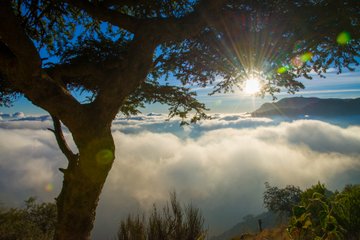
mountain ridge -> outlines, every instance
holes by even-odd
[[[216,236],[211,237],[210,240],[229,240],[236,236],[238,236],[244,234],[254,234],[259,233],[259,228],[258,221],[261,220],[263,229],[270,229],[275,227],[280,223],[279,220],[278,215],[272,212],[264,212],[260,214],[255,216],[250,214],[244,217],[243,217],[242,221],[241,221],[229,229],[222,233]]]
[[[349,99],[331,98],[324,99],[320,98],[312,97],[308,98],[302,97],[293,97],[289,98],[284,98],[276,102],[272,103],[265,103],[262,105],[250,115],[254,117],[279,116],[286,116],[290,117],[301,116],[321,116],[328,117],[348,115],[360,115],[360,98]]]

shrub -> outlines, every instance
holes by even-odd
[[[341,192],[332,193],[322,184],[318,183],[305,191],[301,197],[301,203],[293,208],[293,213],[288,230],[293,239],[311,240],[354,239],[360,239],[360,185],[349,185]]]
[[[36,203],[36,198],[30,198],[25,201],[25,209],[13,208],[6,210],[0,210],[0,239],[5,240],[48,240],[53,239],[54,234],[55,230],[56,218],[56,205],[53,203]]]
[[[170,207],[168,203],[160,211],[155,204],[150,215],[147,220],[144,215],[140,216],[141,215],[131,216],[130,214],[126,220],[121,221],[118,233],[118,239],[121,240],[204,240],[207,232],[203,229],[204,219],[199,210],[191,205],[188,205],[182,208],[176,198],[176,194],[174,193],[170,195]]]

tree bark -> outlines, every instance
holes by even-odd
[[[96,209],[103,186],[114,160],[114,143],[111,134],[110,127],[99,133],[92,133],[90,137],[87,130],[77,133],[81,136],[74,136],[74,139],[79,149],[78,159],[74,161],[69,161],[68,169],[62,170],[64,174],[63,186],[60,194],[56,200],[58,213],[58,220],[54,240],[85,240],[90,239],[90,235],[95,218]]]

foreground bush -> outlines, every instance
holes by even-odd
[[[25,201],[25,208],[21,209],[17,208],[13,208],[5,210],[0,210],[0,240],[48,240],[53,239],[55,230],[56,218],[56,207],[54,203],[37,203],[35,198],[30,198]]]
[[[318,183],[302,193],[300,205],[293,207],[293,213],[288,230],[293,239],[306,240],[330,240],[341,239],[356,240],[360,239],[360,185],[349,185],[341,192],[337,192],[333,193],[326,189],[323,184]]]

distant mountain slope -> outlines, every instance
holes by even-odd
[[[219,235],[214,237],[210,238],[210,240],[229,240],[234,237],[237,236],[247,233],[249,233],[254,234],[259,232],[258,221],[261,218],[263,230],[264,229],[268,229],[273,228],[278,225],[279,222],[276,214],[270,212],[266,212],[256,216],[249,215],[243,218],[243,221],[237,224],[230,229]]]
[[[300,116],[302,115],[332,117],[336,116],[353,115],[360,115],[360,98],[352,99],[338,99],[334,98],[326,99],[314,98],[295,97],[291,98],[286,98],[282,99],[277,102],[273,103],[267,103],[263,104],[260,108],[250,114],[255,117],[272,116]]]

